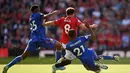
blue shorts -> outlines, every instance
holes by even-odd
[[[88,50],[86,53],[85,57],[80,59],[83,65],[84,64],[85,64],[89,66],[95,66],[95,60],[97,56],[94,50],[90,49],[92,50]]]
[[[38,50],[39,47],[48,48],[52,49],[53,48],[54,48],[56,44],[56,40],[49,38],[43,38],[36,40],[30,39],[26,48],[26,51],[31,52],[36,52],[34,51]]]

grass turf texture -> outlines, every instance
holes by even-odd
[[[51,73],[51,64],[39,64],[41,65],[37,64],[33,64],[29,65],[31,64],[25,64],[27,65],[20,64],[22,65],[16,65],[9,69],[8,73]],[[109,69],[107,70],[102,70],[101,73],[130,73],[130,68],[129,70],[130,67],[130,63],[129,65],[125,65],[121,64],[123,65],[119,64],[121,65],[118,64],[114,65],[110,64],[108,65]],[[85,68],[80,64],[70,64],[72,65],[68,65],[66,70],[62,71],[57,71],[57,73],[93,73],[95,72],[85,70]],[[1,73],[4,66],[5,65],[0,65],[0,73]]]
[[[48,57],[44,58],[32,57],[28,57],[28,58],[18,64],[51,64],[55,63],[55,57]],[[103,63],[108,64],[130,64],[130,58],[121,58],[121,61],[120,62],[112,61],[113,60],[102,61]],[[10,62],[11,60],[15,58],[16,57],[11,57],[7,58],[0,58],[0,64],[6,64]],[[80,64],[80,61],[77,59],[76,59],[72,61],[72,64]]]

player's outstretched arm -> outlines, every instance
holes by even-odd
[[[46,18],[56,14],[60,13],[60,11],[58,10],[56,10],[52,12],[43,16]],[[54,22],[55,21],[48,21],[46,22],[41,25],[46,26],[55,25]]]
[[[90,31],[91,37],[94,41],[96,38],[96,36],[92,29],[87,22],[86,24],[85,22],[85,25],[88,29],[89,33]]]
[[[48,21],[42,24],[44,26],[48,26],[55,25],[54,22],[55,21]]]
[[[85,30],[89,29],[84,25],[86,24],[83,23],[79,25],[80,28],[84,30]],[[94,25],[89,25],[90,28],[97,28],[99,26],[96,24],[92,24]],[[86,21],[83,22],[88,23]]]
[[[97,28],[99,26],[96,24],[91,24],[93,25],[89,25],[91,29],[92,28]]]
[[[53,15],[60,13],[60,11],[58,10],[56,10],[54,11],[44,15],[44,18],[47,18]]]

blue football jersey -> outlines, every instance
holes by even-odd
[[[29,19],[30,23],[31,29],[30,27],[31,31],[31,39],[33,39],[36,38],[34,39],[42,37],[46,37],[45,32],[45,27],[41,24],[43,24],[43,13],[39,13],[41,12],[37,13],[33,13],[30,17],[30,21]]]
[[[88,49],[86,45],[86,41],[88,41],[89,40],[91,35],[85,35],[87,36],[82,36],[77,38],[77,39],[70,42],[66,45],[66,49],[71,51],[77,58],[82,59],[86,58],[87,53]]]

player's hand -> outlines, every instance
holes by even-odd
[[[97,28],[98,26],[98,24],[94,24],[89,26],[92,28]]]

